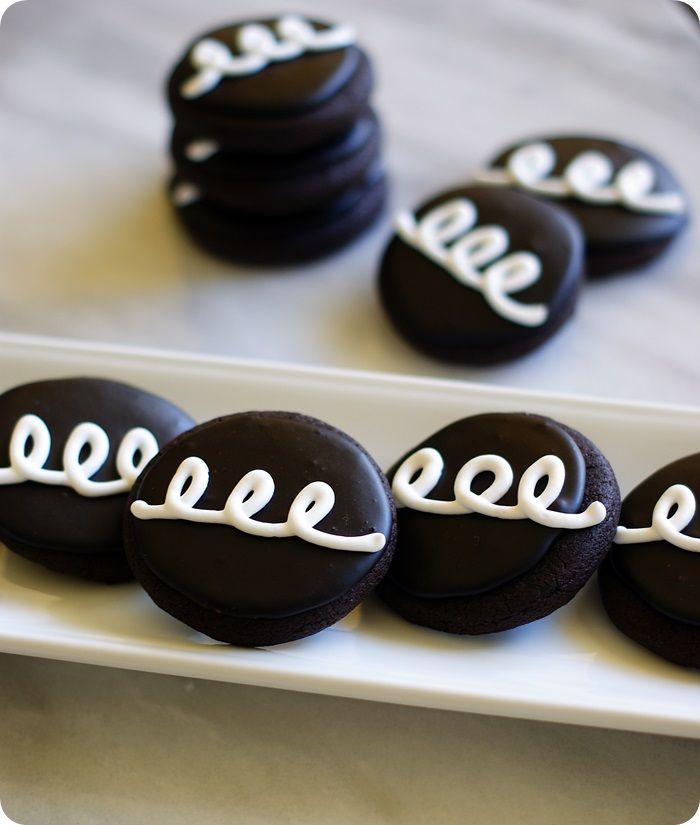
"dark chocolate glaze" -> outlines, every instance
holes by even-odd
[[[567,214],[545,202],[507,188],[468,187],[450,190],[432,199],[416,211],[418,219],[436,206],[458,197],[468,198],[475,204],[478,213],[476,227],[497,223],[508,231],[510,242],[506,255],[525,250],[536,254],[542,262],[542,273],[538,281],[512,296],[523,304],[545,303],[549,309],[548,319],[542,327],[527,327],[502,317],[491,308],[480,291],[462,284],[442,267],[395,235],[386,249],[380,268],[380,290],[385,308],[400,330],[405,330],[413,342],[426,350],[469,360],[469,353],[511,352],[525,346],[530,339],[540,339],[546,327],[556,328],[562,314],[568,312],[577,292],[583,273],[583,240],[580,230]]]
[[[196,507],[221,509],[235,485],[249,471],[262,468],[272,475],[276,492],[268,505],[252,517],[261,521],[286,521],[292,501],[306,484],[324,480],[334,489],[336,500],[332,512],[315,527],[327,533],[349,536],[380,532],[389,538],[394,520],[394,507],[383,476],[367,452],[347,435],[318,420],[296,414],[277,412],[236,414],[201,425],[173,443],[156,458],[134,487],[133,495],[150,503],[162,503],[169,483],[182,460],[189,456],[200,456],[210,467],[210,486]],[[368,553],[333,550],[309,543],[297,537],[267,538],[250,535],[228,525],[213,525],[175,520],[141,520],[128,515],[135,551],[159,580],[204,607],[232,615],[254,617],[286,617],[329,603],[351,589],[376,565],[384,552]]]
[[[247,216],[289,217],[318,210],[342,212],[348,202],[348,194],[360,189],[374,176],[380,174],[380,145],[378,124],[374,121],[374,127],[368,130],[360,129],[359,134],[345,145],[321,155],[315,167],[307,152],[297,156],[292,155],[286,164],[280,159],[272,159],[264,169],[260,164],[260,178],[253,178],[256,167],[255,163],[246,169],[245,156],[237,154],[238,163],[228,162],[233,157],[225,154],[217,163],[217,155],[202,163],[186,160],[180,152],[175,158],[176,176],[193,184],[202,192],[202,197],[208,202]],[[355,152],[346,153],[353,145],[358,146]],[[365,143],[358,143],[361,137],[365,138]]]
[[[283,179],[293,179],[321,173],[345,162],[360,151],[370,142],[378,144],[380,129],[376,115],[368,108],[344,134],[312,150],[292,153],[278,157],[267,154],[245,153],[222,144],[221,149],[204,161],[192,161],[187,158],[186,149],[190,142],[209,138],[205,134],[193,133],[177,125],[172,135],[171,150],[177,165],[192,168],[196,166],[204,174],[221,176],[226,182],[250,182],[258,184],[264,181],[276,183]]]
[[[297,112],[323,104],[331,98],[351,80],[360,63],[360,51],[355,45],[346,48],[315,52],[306,52],[297,58],[271,63],[254,74],[223,78],[215,88],[189,102],[204,109],[218,110],[240,114],[271,115]],[[181,85],[197,72],[190,60],[191,49],[204,38],[213,39],[224,43],[234,55],[241,53],[237,50],[237,35],[242,26],[255,22],[266,26],[275,32],[276,17],[259,21],[248,20],[203,34],[190,44],[184,56],[175,68],[169,82],[170,97],[178,97]],[[329,28],[328,24],[309,20],[318,31]]]
[[[176,210],[177,216],[193,240],[208,252],[233,263],[243,262],[255,265],[282,266],[318,259],[347,245],[373,224],[384,208],[387,188],[382,168],[377,165],[369,170],[365,183],[344,193],[322,208],[290,216],[249,216],[222,207],[203,199]]]
[[[616,571],[635,592],[651,606],[674,620],[700,626],[700,554],[682,549],[661,540],[647,543],[633,544],[615,544],[611,553],[611,561]],[[654,506],[662,494],[672,485],[681,484],[688,486],[698,501],[700,497],[700,453],[675,461],[655,472],[627,495],[622,504],[620,524],[628,528],[641,528],[651,526]],[[700,539],[700,506],[683,533]]]
[[[667,660],[682,666],[700,668],[700,625],[678,621],[660,612],[651,606],[648,601],[641,597],[616,570],[609,554],[600,567],[597,576],[601,600],[610,619],[620,631],[639,644]]]
[[[389,576],[392,582],[407,592],[423,598],[435,599],[473,595],[490,591],[528,571],[541,559],[562,531],[537,524],[529,520],[504,520],[473,513],[465,515],[440,515],[399,507],[398,512],[398,543]],[[440,500],[454,500],[454,481],[461,467],[473,457],[484,454],[496,454],[505,458],[513,468],[514,484],[498,504],[509,505],[517,504],[517,488],[523,472],[536,460],[547,454],[557,455],[564,462],[566,477],[562,493],[549,509],[569,513],[579,512],[584,493],[586,468],[581,452],[571,436],[551,420],[522,413],[496,413],[475,416],[460,420],[434,434],[408,452],[388,473],[390,481],[404,459],[423,447],[433,447],[439,451],[445,462],[444,474],[428,497]],[[472,489],[481,493],[493,479],[492,475],[484,473],[475,479]]]
[[[548,200],[566,208],[580,224],[586,237],[587,244],[601,253],[612,247],[612,251],[619,246],[657,241],[668,238],[676,234],[687,223],[687,214],[674,215],[648,214],[630,210],[622,206],[595,205],[573,198],[562,199]],[[567,136],[528,139],[505,149],[490,164],[496,166],[503,166],[511,154],[520,147],[536,140],[549,143],[555,150],[557,161],[553,174],[560,175],[571,160],[582,152],[594,150],[603,153],[613,162],[615,173],[630,160],[643,159],[652,164],[656,174],[655,193],[681,191],[680,184],[670,170],[655,157],[641,149],[618,141],[589,136],[573,137]]]
[[[9,442],[16,422],[25,414],[36,414],[44,420],[51,435],[51,449],[45,468],[62,470],[62,453],[70,432],[81,422],[94,422],[104,429],[110,439],[110,451],[105,465],[91,479],[101,481],[119,478],[114,461],[121,439],[133,427],[143,427],[151,431],[161,447],[194,424],[194,420],[170,402],[145,391],[117,382],[94,378],[70,378],[36,382],[11,389],[0,396],[0,465],[9,467]],[[121,547],[121,533],[126,494],[97,497],[83,497],[68,487],[47,485],[30,481],[12,485],[0,485],[0,534],[18,543],[35,547],[80,553],[112,553]]]
[[[239,230],[246,240],[261,240],[274,243],[291,236],[303,234],[307,229],[314,231],[354,210],[362,200],[367,191],[380,182],[384,180],[385,174],[380,162],[375,162],[366,172],[357,184],[338,194],[329,202],[320,207],[300,214],[264,216],[252,215],[236,210],[228,208],[208,199],[204,192],[198,200],[183,206],[175,206],[178,213],[190,215],[195,222],[200,216],[202,222],[206,222],[213,232],[220,231],[233,239]],[[171,193],[183,182],[176,176],[171,182]]]
[[[193,101],[182,97],[171,88],[168,91],[168,101],[178,123],[183,128],[223,142],[231,149],[273,156],[287,155],[312,149],[323,145],[345,133],[356,119],[365,112],[373,86],[373,72],[369,61],[364,53],[360,53],[359,67],[347,84],[328,100],[312,108],[292,112],[255,114],[211,107],[205,108]]]

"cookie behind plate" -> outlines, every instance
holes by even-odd
[[[593,276],[644,266],[659,256],[687,224],[689,210],[687,200],[678,181],[668,167],[649,152],[621,141],[589,136],[557,136],[531,139],[506,148],[475,176],[475,183],[497,187],[515,188],[565,209],[580,224],[586,239],[587,272]]]

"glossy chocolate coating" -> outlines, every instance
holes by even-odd
[[[70,432],[81,422],[94,422],[103,428],[109,437],[110,447],[106,463],[92,478],[97,481],[118,479],[115,457],[123,436],[133,427],[143,427],[151,431],[161,447],[195,423],[187,414],[166,400],[139,389],[121,383],[95,378],[70,378],[37,382],[13,388],[0,396],[0,465],[9,467],[9,443],[15,424],[24,414],[34,414],[43,419],[51,434],[51,448],[45,468],[56,470],[63,469],[62,454]],[[78,553],[100,553],[113,552],[121,547],[121,533],[126,493],[100,497],[84,497],[67,486],[49,485],[29,481],[18,484],[0,485],[0,532],[23,544]]]
[[[350,81],[361,62],[360,50],[355,45],[344,48],[314,52],[306,52],[298,57],[278,62],[270,62],[265,68],[252,74],[224,77],[214,89],[189,101],[195,106],[239,114],[286,114],[313,108],[328,101]],[[263,20],[248,20],[203,34],[190,44],[183,58],[176,67],[169,82],[171,96],[177,95],[182,84],[198,71],[191,63],[190,56],[192,48],[203,39],[213,39],[224,43],[234,55],[240,54],[237,48],[237,35],[242,26],[252,23],[264,25],[274,32],[277,17]],[[317,30],[328,28],[328,24],[309,20]]]
[[[415,596],[434,599],[473,595],[494,589],[531,569],[544,555],[562,531],[537,524],[529,520],[504,520],[475,513],[463,515],[440,515],[399,507],[398,512],[398,544],[389,575],[392,582]],[[514,484],[497,504],[510,505],[517,504],[517,488],[523,473],[533,462],[547,454],[557,455],[564,463],[566,476],[561,495],[549,508],[554,511],[569,513],[579,512],[585,489],[585,463],[578,447],[571,437],[553,421],[538,416],[519,413],[497,413],[476,416],[460,420],[439,431],[412,449],[388,473],[390,481],[402,460],[425,446],[439,450],[445,462],[443,474],[428,498],[442,500],[454,500],[454,481],[461,467],[473,457],[484,454],[498,454],[513,466]],[[472,489],[481,493],[494,478],[491,474],[483,473],[476,477]]]
[[[487,352],[511,350],[541,333],[542,328],[524,326],[502,317],[493,310],[480,291],[460,283],[440,265],[395,235],[385,252],[380,268],[380,286],[385,305],[400,328],[410,329],[411,340],[431,351],[456,352],[470,350]],[[467,187],[450,190],[430,200],[417,210],[416,217],[420,218],[436,206],[456,198],[467,198],[475,204],[478,214],[475,228],[491,224],[504,227],[510,237],[506,255],[517,252],[532,252],[540,258],[543,272],[535,283],[512,296],[521,304],[545,303],[550,313],[544,327],[556,323],[560,315],[569,307],[581,280],[583,265],[583,239],[579,229],[567,214],[544,202],[508,188]]]
[[[603,249],[659,241],[675,234],[687,221],[687,214],[669,215],[644,213],[631,210],[619,205],[601,205],[588,203],[575,198],[546,198],[550,202],[565,207],[580,224],[590,247]],[[546,137],[533,139],[550,144],[555,151],[557,162],[552,174],[560,176],[568,164],[578,155],[586,151],[597,151],[609,158],[613,165],[615,173],[629,161],[643,159],[651,164],[657,176],[653,192],[661,193],[681,191],[680,184],[670,170],[655,157],[636,147],[617,141],[593,137],[568,137]],[[493,166],[503,166],[514,151],[524,145],[533,142],[532,138],[507,148],[492,161]]]
[[[346,191],[324,208],[315,209],[308,213],[282,217],[272,216],[265,217],[245,215],[218,206],[203,199],[178,209],[177,214],[188,233],[202,247],[213,254],[235,263],[244,262],[257,265],[287,265],[314,260],[345,246],[371,225],[382,211],[386,196],[386,183],[380,166],[369,169],[363,185]]]
[[[243,153],[235,149],[231,151],[224,143],[219,150],[203,161],[191,161],[186,154],[188,144],[197,140],[207,139],[205,135],[192,133],[177,126],[172,136],[171,147],[176,163],[191,168],[198,168],[204,174],[220,176],[228,185],[229,181],[258,183],[262,181],[276,183],[282,179],[287,180],[322,173],[332,169],[335,165],[344,163],[358,153],[370,142],[378,145],[380,128],[375,114],[368,108],[343,135],[313,149],[277,157],[267,154]]]
[[[346,194],[368,182],[380,172],[380,141],[377,121],[366,118],[357,122],[371,127],[354,129],[348,140],[334,145],[319,153],[318,157],[308,152],[290,156],[285,162],[274,156],[264,164],[260,155],[250,156],[227,152],[223,149],[207,161],[194,162],[184,157],[181,145],[175,157],[176,176],[197,188],[208,203],[216,204],[243,215],[274,218],[300,215],[308,217],[308,213],[318,209],[333,211],[347,202]],[[259,177],[254,177],[257,170]]]
[[[632,544],[615,544],[611,553],[611,560],[616,571],[635,592],[655,609],[676,620],[700,626],[700,553],[681,549],[663,540],[648,543]],[[634,489],[623,501],[620,524],[628,528],[639,528],[651,526],[654,507],[661,495],[672,485],[684,484],[692,491],[697,500],[700,495],[700,453],[680,459],[658,470]],[[700,539],[700,508],[697,508],[691,523],[681,532]]]
[[[335,492],[335,507],[315,528],[328,533],[349,536],[380,532],[389,538],[394,518],[394,507],[384,478],[369,455],[351,437],[315,419],[291,413],[241,413],[218,419],[194,429],[165,449],[138,481],[133,495],[152,504],[163,502],[169,482],[183,459],[190,456],[200,457],[210,466],[210,485],[196,507],[221,509],[236,484],[248,472],[260,468],[272,474],[276,493],[267,506],[253,516],[257,521],[286,522],[291,503],[304,486],[317,480],[327,482]],[[129,516],[135,550],[159,579],[201,606],[232,615],[252,617],[280,617],[293,615],[331,602],[350,590],[375,566],[385,550],[369,553],[328,549],[295,537],[267,538],[251,535],[228,525],[194,523],[186,520],[142,520]]]

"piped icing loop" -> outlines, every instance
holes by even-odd
[[[197,138],[188,142],[185,146],[184,153],[188,160],[197,163],[202,163],[208,160],[215,155],[221,150],[221,145],[217,141],[205,138]]]
[[[492,310],[505,319],[522,326],[535,327],[542,325],[548,318],[548,308],[543,304],[522,304],[510,296],[527,288],[539,280],[542,269],[541,259],[531,252],[518,252],[505,255],[509,244],[509,236],[504,226],[486,225],[473,229],[477,219],[477,208],[470,199],[456,198],[434,208],[417,220],[411,212],[403,211],[396,215],[395,228],[400,238],[442,267],[460,283],[481,293]]]
[[[179,208],[184,208],[200,200],[201,196],[201,191],[196,185],[186,181],[183,181],[176,184],[173,189],[171,194],[171,198],[174,205]]]
[[[516,149],[509,157],[504,167],[483,169],[474,178],[481,184],[519,187],[533,194],[555,198],[575,198],[595,205],[619,205],[635,212],[654,214],[682,214],[686,207],[684,198],[680,192],[653,193],[656,177],[654,167],[644,159],[630,160],[615,173],[612,161],[602,152],[592,150],[581,152],[566,167],[560,177],[552,174],[557,162],[555,150],[548,142],[534,142]]]
[[[286,521],[276,523],[259,521],[251,518],[270,502],[275,492],[275,485],[272,477],[266,470],[256,469],[246,473],[234,487],[221,510],[196,508],[196,504],[205,493],[209,483],[209,467],[202,458],[191,456],[182,461],[169,483],[163,504],[152,505],[142,500],[133,501],[131,513],[138,519],[184,520],[199,523],[228,525],[248,534],[269,538],[282,538],[296,536],[312,544],[332,549],[368,553],[376,553],[386,545],[386,538],[381,532],[357,536],[344,536],[326,533],[314,527],[332,511],[335,504],[335,493],[328,483],[317,481],[306,485],[293,500]]]
[[[199,97],[213,90],[224,77],[234,77],[254,74],[266,68],[270,63],[295,59],[307,52],[320,52],[346,48],[354,43],[356,37],[354,27],[342,24],[318,31],[304,18],[292,14],[283,16],[274,23],[275,31],[259,23],[252,23],[241,26],[237,33],[235,48],[240,53],[234,55],[226,45],[212,38],[206,38],[198,42],[190,52],[190,62],[198,72],[181,84],[180,91],[183,97],[190,99]]]
[[[630,528],[618,526],[615,540],[616,544],[639,544],[663,540],[681,549],[692,552],[700,552],[700,538],[685,535],[682,531],[690,524],[696,513],[696,499],[690,488],[682,484],[675,484],[666,489],[654,506],[651,525],[643,528]]]
[[[157,442],[151,431],[140,427],[129,430],[123,438],[117,451],[115,462],[119,478],[107,481],[93,481],[92,477],[103,467],[109,455],[110,443],[106,432],[97,424],[90,422],[82,422],[74,428],[67,439],[62,456],[63,470],[45,469],[51,448],[51,437],[48,427],[38,415],[26,414],[18,420],[12,432],[9,449],[10,467],[0,468],[0,485],[9,485],[32,481],[41,484],[67,486],[84,497],[100,497],[128,492],[144,467],[159,450]],[[80,459],[87,446],[87,454]]]
[[[454,484],[454,499],[448,501],[427,498],[442,476],[444,469],[444,461],[439,451],[429,446],[417,451],[404,460],[395,473],[392,484],[392,491],[398,505],[428,513],[443,515],[462,515],[476,513],[495,518],[511,520],[528,519],[541,525],[557,529],[583,529],[600,523],[606,518],[606,508],[600,501],[592,502],[583,513],[560,513],[549,509],[562,492],[565,479],[565,467],[561,459],[553,454],[542,456],[525,470],[518,485],[517,504],[508,506],[497,503],[512,486],[514,477],[512,467],[506,459],[499,455],[487,454],[476,456],[464,464],[457,474]],[[472,484],[477,475],[485,472],[493,474],[493,481],[480,495],[472,490]],[[546,478],[545,488],[536,494],[537,485]]]

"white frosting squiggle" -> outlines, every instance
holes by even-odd
[[[212,157],[221,150],[221,146],[217,141],[204,138],[200,138],[191,141],[186,144],[184,149],[184,153],[188,160],[198,163],[204,162]]]
[[[310,543],[331,549],[370,553],[378,552],[386,545],[386,538],[381,532],[357,536],[343,536],[326,533],[315,529],[316,525],[330,513],[335,503],[335,492],[326,482],[317,481],[306,485],[293,500],[286,522],[276,523],[258,521],[251,518],[269,503],[275,493],[275,485],[270,473],[260,469],[250,471],[235,485],[221,510],[195,508],[196,504],[206,491],[209,481],[209,466],[199,457],[191,456],[182,461],[169,484],[163,504],[152,505],[140,499],[132,503],[131,512],[138,519],[186,520],[199,523],[228,525],[248,534],[270,538],[282,538],[296,536]]]
[[[196,185],[189,182],[184,181],[179,183],[173,188],[171,197],[174,205],[179,208],[183,208],[200,200],[201,196],[201,191]]]
[[[477,221],[477,211],[473,202],[465,198],[456,198],[434,208],[418,220],[408,211],[399,212],[395,220],[396,230],[401,239],[441,266],[461,284],[479,291],[492,309],[503,318],[523,326],[534,327],[542,325],[548,318],[548,308],[543,304],[521,304],[509,296],[514,293],[522,291],[539,280],[542,268],[540,258],[529,252],[513,253],[503,257],[509,246],[509,235],[503,227],[495,225],[484,225],[470,231]]]
[[[97,497],[113,495],[129,491],[141,471],[159,449],[154,435],[148,430],[140,427],[129,430],[122,439],[116,454],[116,467],[120,478],[108,481],[93,481],[92,477],[103,467],[109,454],[110,444],[107,434],[98,424],[84,421],[74,428],[67,439],[62,458],[63,470],[46,469],[45,465],[51,449],[51,437],[47,426],[39,416],[28,414],[21,417],[15,425],[10,441],[10,467],[0,468],[0,485],[12,485],[30,481],[48,485],[68,486],[84,497]],[[85,447],[89,448],[86,457],[81,461],[80,457]]]
[[[522,146],[511,154],[504,167],[480,170],[474,178],[481,184],[519,187],[534,194],[554,198],[575,198],[595,205],[619,205],[636,212],[655,214],[682,214],[687,206],[681,192],[653,193],[656,175],[653,167],[647,160],[639,159],[630,161],[615,173],[612,161],[602,152],[591,150],[580,153],[566,166],[560,178],[551,174],[557,163],[555,151],[547,142],[537,142]]]
[[[225,44],[211,38],[205,38],[195,45],[190,54],[190,61],[198,72],[180,86],[182,96],[189,99],[199,97],[213,90],[224,77],[235,77],[257,73],[273,62],[290,60],[301,56],[306,52],[330,51],[347,47],[354,43],[356,37],[354,28],[345,24],[338,25],[322,30],[316,30],[305,18],[290,14],[282,17],[274,23],[277,36],[266,26],[258,23],[245,24],[238,30],[236,46],[240,54],[234,55]]]
[[[675,484],[668,488],[660,497],[654,507],[651,526],[643,528],[629,528],[618,526],[615,540],[616,544],[636,544],[664,540],[681,549],[693,552],[700,552],[700,539],[681,533],[690,523],[696,514],[696,501],[693,492],[684,484]],[[674,507],[677,508],[672,516],[670,514]]]
[[[525,470],[518,485],[517,504],[510,506],[496,504],[512,486],[514,477],[510,463],[500,455],[486,454],[472,458],[458,471],[454,484],[454,500],[442,501],[427,497],[437,484],[444,470],[444,461],[439,451],[426,446],[410,456],[401,464],[393,478],[392,491],[398,505],[425,512],[442,515],[460,515],[478,513],[495,518],[513,520],[527,519],[548,527],[563,529],[583,529],[600,523],[606,518],[606,507],[599,501],[591,503],[584,512],[572,514],[552,511],[548,509],[560,495],[565,481],[565,468],[561,458],[552,454],[543,456]],[[492,473],[495,477],[488,488],[479,494],[473,492],[472,485],[476,476],[484,472]],[[538,483],[546,478],[546,485],[540,494],[535,493]]]

